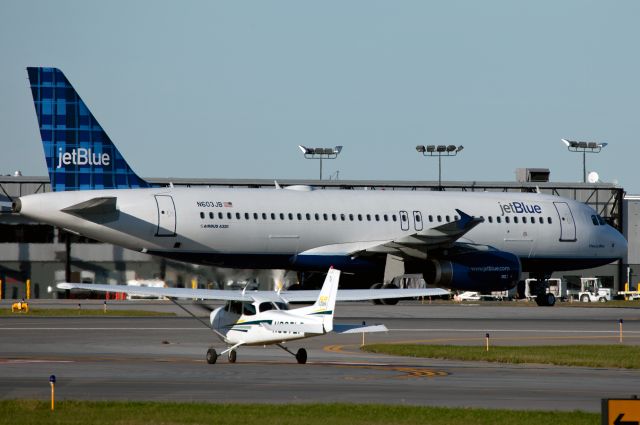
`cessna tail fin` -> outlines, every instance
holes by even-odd
[[[311,308],[311,315],[323,317],[324,332],[330,332],[333,328],[333,319],[335,307],[340,276],[341,271],[333,268],[330,268],[328,272],[318,298]]]
[[[62,72],[58,68],[29,67],[27,69],[50,179],[51,191],[66,191],[92,189],[110,189],[151,187],[148,183],[135,174]]]

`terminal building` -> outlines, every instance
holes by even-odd
[[[24,298],[26,294],[28,279],[31,298],[49,298],[57,296],[54,283],[67,280],[110,284],[158,279],[170,286],[183,287],[222,288],[254,281],[262,288],[272,288],[276,282],[288,284],[298,281],[299,275],[282,271],[260,271],[219,269],[164,259],[88,239],[45,224],[29,221],[11,212],[11,200],[16,197],[50,191],[48,177],[24,177],[16,171],[16,175],[0,176],[0,273],[2,298]],[[275,186],[306,185],[329,190],[395,190],[428,191],[436,190],[463,191],[540,192],[575,199],[591,206],[613,226],[622,232],[629,242],[628,256],[621,261],[593,269],[556,273],[553,277],[566,278],[569,287],[579,287],[580,277],[600,277],[605,286],[617,291],[623,289],[627,281],[635,289],[640,278],[640,244],[635,236],[640,230],[640,196],[626,196],[622,187],[607,183],[565,183],[549,182],[549,171],[545,169],[518,169],[515,182],[444,182],[420,181],[283,180],[219,179],[166,179],[150,178],[145,180],[155,185],[168,186],[244,188],[271,188]]]

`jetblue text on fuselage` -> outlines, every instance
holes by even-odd
[[[89,148],[76,148],[69,152],[63,152],[63,148],[58,148],[58,164],[56,168],[61,168],[67,165],[99,165],[106,166],[110,165],[111,158],[108,153],[95,153]]]
[[[535,204],[528,204],[524,202],[510,202],[512,203],[504,204],[498,203],[501,211],[502,215],[509,214],[517,213],[521,213],[542,214],[542,206]]]

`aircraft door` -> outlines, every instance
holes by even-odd
[[[401,229],[405,231],[409,230],[409,217],[407,212],[405,211],[399,211]]]
[[[414,226],[416,231],[422,231],[423,227],[422,216],[420,211],[413,211]]]
[[[560,241],[576,241],[576,228],[574,218],[568,204],[565,202],[554,202],[554,205],[557,211],[560,222],[561,233],[560,236]]]
[[[168,195],[155,195],[155,197],[158,209],[158,226],[156,236],[164,237],[176,235],[176,217],[175,206],[172,197]]]

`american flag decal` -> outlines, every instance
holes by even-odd
[[[233,207],[233,206],[232,202],[223,202],[223,206],[226,207]]]

